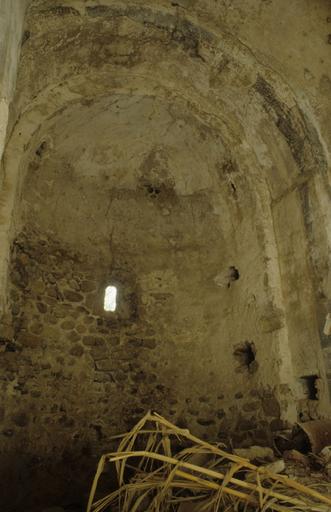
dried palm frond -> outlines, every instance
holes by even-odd
[[[156,413],[147,413],[131,431],[121,436],[115,436],[121,440],[117,451],[103,455],[100,459],[89,497],[87,512],[159,512],[195,510],[203,512],[234,511],[242,512],[256,511],[263,512],[270,511],[283,512],[288,511],[331,512],[331,498],[282,475],[270,473],[262,467],[257,467],[245,459],[225,451],[224,446],[208,443],[192,435],[188,430],[179,428]],[[118,489],[96,500],[99,479],[107,463],[115,464],[118,483]]]

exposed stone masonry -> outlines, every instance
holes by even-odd
[[[119,308],[115,314],[102,311],[104,283],[96,279],[96,268],[87,258],[67,250],[57,241],[30,229],[21,233],[14,243],[12,252],[10,301],[12,319],[9,315],[3,319],[0,343],[1,357],[1,393],[7,396],[5,407],[1,407],[1,436],[4,442],[0,463],[6,471],[7,491],[13,493],[21,477],[34,501],[41,480],[61,471],[51,492],[45,488],[46,496],[58,496],[62,491],[87,492],[88,478],[94,465],[93,458],[110,448],[109,436],[127,430],[149,409],[155,410],[206,438],[231,442],[238,446],[253,443],[270,444],[273,432],[287,426],[280,419],[280,406],[272,390],[248,388],[241,392],[234,388],[232,395],[225,395],[222,390],[212,385],[206,386],[206,379],[211,382],[208,369],[198,372],[199,358],[194,358],[194,345],[189,343],[180,351],[171,340],[166,342],[155,334],[153,324],[157,319],[146,318],[136,285],[117,274],[116,281],[119,285]],[[183,389],[174,386],[176,370],[181,365],[191,366],[192,385]],[[234,359],[234,372],[246,372],[248,381],[251,373]],[[76,484],[69,490],[65,484],[68,479]],[[18,465],[12,463],[13,457],[21,461]],[[78,464],[80,468],[80,479],[75,471]],[[285,398],[288,391],[285,386],[282,391]],[[17,455],[23,450],[24,457]]]
[[[56,439],[57,450],[67,450],[79,429],[75,443],[80,446],[84,440],[92,445],[97,440],[98,450],[102,450],[102,439],[106,443],[109,435],[132,426],[143,413],[150,408],[184,423],[204,427],[206,436],[226,438],[229,434],[237,444],[248,442],[252,439],[250,433],[262,443],[268,442],[268,426],[274,431],[282,427],[279,406],[271,390],[249,389],[246,394],[234,391],[233,397],[204,390],[202,381],[197,395],[193,389],[187,389],[185,395],[177,394],[166,376],[166,368],[171,361],[164,358],[165,350],[160,339],[156,338],[151,320],[141,320],[136,316],[139,299],[130,293],[127,298],[120,289],[121,300],[133,300],[130,317],[121,317],[121,304],[117,313],[102,312],[103,289],[95,278],[94,269],[83,256],[70,254],[55,241],[33,233],[23,233],[14,243],[11,277],[12,328],[7,328],[7,335],[1,338],[2,361],[6,369],[5,386],[12,389],[15,398],[11,410],[6,411],[6,423],[2,433],[13,438],[13,445],[26,434],[19,429],[29,425],[29,436],[46,456],[50,437]],[[246,371],[234,360],[235,370]],[[97,312],[96,298],[101,303]],[[196,363],[190,360],[193,372]],[[121,284],[124,289],[127,284],[123,280]]]
[[[110,436],[128,429],[150,408],[205,439],[227,441],[234,445],[270,444],[273,433],[296,422],[329,416],[331,381],[331,330],[323,327],[331,314],[330,231],[331,206],[330,163],[330,19],[327,2],[289,1],[122,0],[0,0],[0,107],[0,292],[0,461],[1,477],[0,502],[7,512],[39,512],[45,506],[80,501],[82,510],[95,457],[110,447]],[[109,284],[118,288],[118,307],[115,313],[103,311],[104,290]]]

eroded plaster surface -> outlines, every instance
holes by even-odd
[[[72,493],[78,495],[87,478],[90,460],[108,447],[110,435],[129,428],[147,409],[154,409],[201,436],[216,440],[230,439],[237,445],[270,443],[273,434],[297,421],[329,415],[330,337],[325,330],[325,320],[330,310],[330,195],[328,147],[330,127],[329,15],[326,1],[295,3],[265,1],[235,2],[125,2],[65,1],[57,4],[47,1],[31,2],[26,17],[12,123],[5,154],[1,206],[1,229],[6,229],[8,249],[1,255],[7,278],[2,290],[1,383],[4,402],[2,409],[2,465],[7,468],[8,482],[15,487],[14,473],[29,484],[25,502],[35,499],[35,490],[68,462],[52,491],[56,497],[64,493],[64,480],[73,477]],[[103,311],[104,290],[109,283],[118,287],[118,307],[115,313]],[[73,475],[78,460],[87,465],[79,484]],[[25,452],[18,472],[12,456]],[[307,378],[317,388],[313,397]]]
[[[13,116],[10,115],[10,109],[13,107],[12,102],[15,91],[17,68],[20,53],[24,14],[26,6],[25,0],[13,2],[9,0],[1,0],[0,3],[0,169],[1,171],[0,182],[3,193],[6,189],[2,159],[6,140],[8,125],[11,124]],[[5,197],[2,202],[2,212],[0,224],[0,241],[2,252],[0,259],[0,286],[2,291],[0,293],[0,308],[2,311],[4,307],[6,283],[8,270],[8,254],[10,243],[10,237],[9,233],[10,229],[8,221],[11,215],[11,206],[5,203]]]

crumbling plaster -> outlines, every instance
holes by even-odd
[[[299,414],[315,417],[329,413],[327,376],[330,371],[330,337],[322,333],[330,303],[330,180],[328,155],[330,94],[327,2],[276,2],[269,1],[231,2],[85,2],[76,0],[54,5],[47,1],[32,2],[27,15],[12,125],[6,148],[1,219],[9,250],[2,253],[2,268],[7,270],[11,243],[11,274],[3,293],[7,348],[3,360],[12,376],[21,357],[17,379],[4,379],[3,388],[8,397],[5,416],[6,452],[10,455],[30,438],[29,454],[38,446],[45,459],[55,447],[66,452],[76,431],[80,427],[75,453],[86,443],[100,451],[109,434],[126,427],[149,406],[187,425],[200,435],[215,438],[237,431],[237,443],[251,441],[253,435],[268,443],[268,433],[296,420]],[[102,291],[112,278],[124,292],[121,309],[112,319],[102,313]],[[318,375],[319,401],[305,401],[297,381],[304,375]],[[254,343],[257,366],[241,369],[233,353],[245,342]],[[43,414],[28,414],[31,403],[45,407]],[[228,280],[231,265],[239,269],[239,280]],[[35,378],[50,396],[37,395]],[[86,386],[83,403],[77,390],[83,380]],[[94,283],[90,291],[83,292],[82,282]],[[70,381],[70,394],[62,381]],[[25,375],[30,363],[34,374]],[[86,323],[88,332],[77,329]]]
[[[0,180],[1,188],[4,195],[6,192],[5,173],[2,160],[7,133],[7,129],[12,119],[10,112],[15,91],[17,68],[20,52],[24,15],[26,4],[25,0],[18,2],[13,2],[10,0],[1,0],[0,3],[0,167],[1,173]],[[6,282],[8,269],[8,257],[10,238],[8,231],[9,227],[8,219],[11,215],[11,207],[4,198],[1,207],[2,205],[2,212],[0,226],[0,244],[2,249],[2,253],[0,259],[0,309],[3,310],[5,295]]]

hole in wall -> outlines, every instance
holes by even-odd
[[[228,288],[230,288],[231,284],[231,282],[233,282],[239,279],[240,278],[240,274],[238,269],[234,266],[230,266],[229,268],[228,277]]]
[[[238,280],[240,276],[240,274],[238,270],[235,266],[231,266],[229,269],[229,276],[232,281]]]
[[[216,275],[214,279],[215,284],[220,287],[225,287],[230,288],[232,282],[236,281],[240,278],[240,274],[238,269],[234,266],[230,266],[228,269],[223,271]]]
[[[256,359],[256,348],[254,342],[246,341],[243,344],[237,345],[233,353],[234,357],[239,362],[238,370],[243,371],[247,370],[251,373],[253,373],[257,370],[258,366]]]
[[[305,399],[314,400],[318,400],[318,392],[317,381],[319,377],[316,375],[307,375],[309,376],[304,376],[299,379],[299,381],[301,388],[301,392],[303,396]]]
[[[21,45],[23,46],[30,38],[31,34],[29,30],[25,30],[22,37]]]
[[[104,301],[104,310],[108,312],[115,312],[117,308],[117,287],[112,285],[108,285],[105,290]]]
[[[148,184],[147,186],[146,184],[146,189],[150,197],[155,198],[160,194],[161,190],[160,188],[154,185]]]
[[[47,142],[45,141],[43,141],[39,146],[36,151],[35,153],[40,159],[46,150],[47,148]]]

